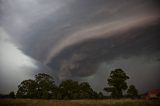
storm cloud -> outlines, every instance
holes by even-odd
[[[156,24],[148,27],[143,26],[142,28],[137,28],[130,30],[132,31],[128,30],[125,32],[119,32],[118,34],[105,38],[98,38],[85,41],[81,42],[82,43],[75,44],[64,49],[57,55],[52,60],[49,64],[53,67],[57,67],[62,68],[63,71],[70,71],[71,77],[78,76],[87,76],[91,75],[96,72],[99,63],[104,62],[111,61],[115,59],[120,57],[123,58],[128,58],[134,56],[144,56],[147,58],[155,57],[159,58],[160,49],[159,45],[160,33],[159,34],[160,26]]]
[[[137,77],[144,74],[144,82],[140,83],[137,82],[138,78],[130,81],[139,87],[140,91],[144,91],[153,88],[159,87],[156,82],[160,80],[155,76],[160,75],[159,69],[160,49],[159,42],[160,36],[160,17],[159,0],[123,0],[119,1],[101,0],[60,0],[17,0],[13,1],[7,0],[0,0],[0,27],[7,33],[10,40],[8,43],[10,43],[22,54],[33,61],[28,62],[38,68],[36,72],[40,72],[40,70],[47,70],[59,78],[56,80],[73,79],[84,81],[89,81],[95,89],[101,91],[106,83],[106,77],[112,69],[117,68],[122,68],[133,77]],[[6,67],[2,64],[9,59],[5,55],[1,58],[1,67]],[[0,51],[4,53],[8,52],[9,48],[5,47],[6,50],[2,49]],[[152,82],[152,84],[144,85],[148,81]],[[26,70],[33,70],[29,68],[23,68]],[[150,78],[147,73],[153,76]],[[7,41],[1,40],[2,43]],[[96,79],[96,83],[92,81]]]

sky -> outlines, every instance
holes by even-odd
[[[10,91],[16,91],[19,84],[25,79],[33,78],[35,74],[42,72],[47,73],[53,76],[57,83],[59,83],[63,80],[70,79],[89,82],[94,90],[99,91],[103,91],[103,88],[107,86],[107,79],[111,71],[117,68],[120,68],[124,70],[130,78],[127,84],[134,84],[141,94],[151,89],[160,88],[159,81],[160,83],[160,48],[159,44],[160,34],[160,11],[159,6],[160,2],[157,0],[112,0],[13,0],[0,0],[0,93],[7,93]]]

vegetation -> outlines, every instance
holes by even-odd
[[[126,73],[121,69],[115,69],[113,72],[112,70],[108,79],[108,83],[109,87],[104,88],[105,91],[110,92],[111,92],[111,97],[114,98],[121,98],[123,95],[123,91],[127,89],[128,88],[126,80],[130,78],[126,75]]]
[[[18,90],[16,96],[19,98],[35,98],[48,99],[52,97],[52,95],[55,95],[56,87],[56,86],[52,77],[48,75],[43,73],[39,73],[38,75],[35,75],[35,80],[30,80],[32,79],[22,81],[20,85],[18,86]]]
[[[0,100],[0,106],[160,106],[160,102],[158,101],[153,101],[141,100],[125,99],[121,99],[117,100],[113,99],[101,100],[44,100],[22,99],[3,99],[5,100]]]
[[[40,99],[60,99],[65,100],[76,99],[102,99],[109,98],[102,95],[104,94],[101,92],[98,93],[94,91],[91,87],[88,82],[83,82],[79,83],[78,81],[69,80],[65,80],[60,83],[59,86],[56,85],[54,80],[53,77],[44,73],[40,73],[36,75],[35,75],[34,79],[30,79],[22,81],[18,86],[18,90],[15,96],[14,92],[12,92],[11,91],[9,95],[1,95],[0,97],[3,98],[21,98]],[[123,93],[128,87],[126,80],[130,78],[126,75],[126,73],[121,69],[116,69],[112,71],[111,72],[109,78],[107,79],[108,83],[109,86],[103,89],[106,91],[112,94],[109,96],[112,98],[116,98],[120,99],[120,98],[124,97]],[[127,92],[127,96],[131,98],[137,98],[138,94],[138,90],[136,89],[134,85],[130,85],[128,90]]]
[[[129,88],[127,84],[127,79],[130,79],[122,69],[115,69],[113,72],[112,70],[108,79],[107,78],[108,83],[108,87],[107,87],[103,89],[111,94],[109,98],[113,98],[115,99],[106,99],[109,97],[102,96],[104,95],[100,92],[98,93],[94,91],[91,87],[88,82],[83,82],[79,83],[78,81],[69,80],[65,80],[60,83],[59,86],[56,85],[53,78],[50,76],[44,73],[40,73],[36,75],[34,80],[30,79],[22,81],[18,86],[18,90],[16,94],[16,96],[13,91],[8,94],[10,95],[0,95],[1,98],[7,98],[9,99],[0,99],[0,106],[8,106],[12,105],[17,106],[160,106],[160,100],[156,100],[134,99],[138,97],[138,91],[134,85],[130,85]],[[131,98],[133,99],[122,99],[122,97],[124,97],[123,93],[126,89],[127,91],[127,97]],[[102,100],[97,100],[97,99],[101,99]],[[26,98],[24,99],[21,98]],[[51,99],[49,100],[46,99]],[[90,99],[95,99],[93,100]]]
[[[94,91],[93,90],[90,86],[89,83],[85,82],[80,83],[80,85],[77,81],[69,80],[65,80],[67,81],[62,81],[62,82],[59,86],[58,99],[94,99],[98,98],[98,94]]]
[[[135,87],[134,85],[130,85],[127,91],[127,96],[131,98],[137,98],[138,96],[138,91]]]
[[[15,93],[13,91],[8,94],[0,94],[0,98],[15,98]]]
[[[15,98],[15,94],[12,90],[9,94],[10,99],[11,98]]]
[[[43,73],[39,73],[38,75],[35,75],[35,80],[30,80],[32,79],[22,81],[20,85],[18,86],[18,90],[16,96],[17,98],[21,98],[44,99],[100,99],[98,98],[102,99],[103,98],[103,94],[100,92],[99,94],[93,90],[89,84],[89,83],[86,82],[78,83],[78,81],[68,80],[62,81],[60,85],[58,86],[56,86],[54,81],[52,77],[48,75]]]

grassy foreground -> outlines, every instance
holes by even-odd
[[[133,100],[129,99],[113,100],[108,99],[110,100],[40,100],[24,99],[0,99],[0,106],[160,106],[160,101],[154,100],[150,101],[152,100]]]

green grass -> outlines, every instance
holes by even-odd
[[[135,100],[127,99],[115,100],[111,99],[103,100],[41,100],[25,99],[0,99],[0,106],[160,106],[160,101],[156,100]]]

